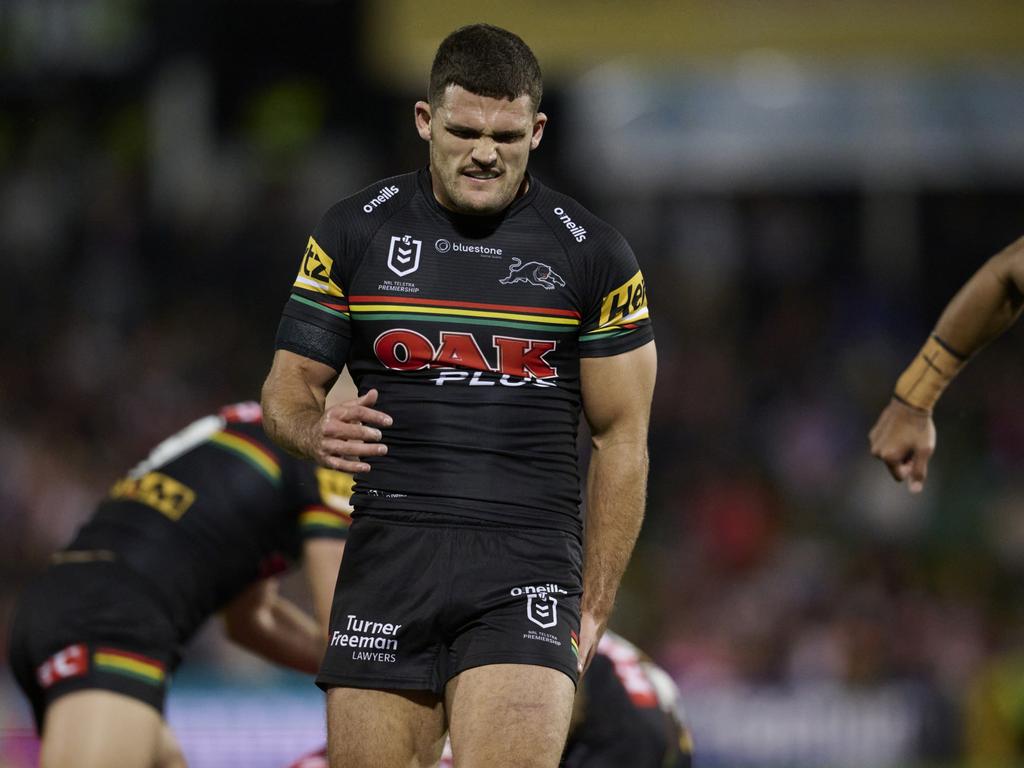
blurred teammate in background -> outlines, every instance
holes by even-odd
[[[573,768],[690,768],[692,761],[692,738],[684,722],[679,692],[671,677],[634,646],[608,630],[602,637],[587,673],[581,679],[573,710],[571,726],[560,766]],[[328,768],[325,750],[298,759],[290,768]],[[446,743],[439,768],[453,768],[450,744]]]
[[[936,446],[936,432],[933,420],[933,409],[945,389],[971,356],[1010,327],[1018,318],[1024,305],[1024,237],[988,260],[968,281],[947,305],[925,345],[897,381],[893,397],[881,414],[869,435],[872,454],[882,460],[897,481],[907,481],[910,491],[916,493],[922,490],[927,476],[928,464]]]
[[[572,726],[561,764],[565,768],[691,768],[693,743],[683,718],[679,691],[669,675],[632,644],[609,630],[602,637],[590,668],[582,679],[574,708]]]
[[[10,667],[30,702],[41,739],[40,765],[44,768],[165,768],[185,765],[181,752],[162,715],[168,680],[180,661],[181,648],[212,613],[222,610],[228,637],[273,662],[311,673],[316,672],[325,646],[327,615],[347,531],[351,476],[285,455],[262,431],[260,405],[244,402],[197,421],[157,446],[147,458],[117,482],[68,547],[53,556],[50,567],[21,594],[11,631]],[[278,594],[275,575],[301,556],[304,564],[318,621]]]
[[[431,72],[427,100],[415,103],[415,128],[429,144],[430,168],[380,181],[329,209],[313,232],[279,328],[276,354],[262,396],[269,434],[290,450],[337,469],[359,473],[353,501],[355,516],[333,606],[329,644],[317,682],[328,692],[328,743],[333,766],[426,765],[437,763],[447,728],[460,765],[556,766],[569,724],[576,679],[597,646],[640,527],[645,502],[648,419],[657,364],[643,278],[624,238],[577,203],[526,174],[529,153],[540,144],[547,118],[538,110],[543,88],[539,65],[524,41],[489,24],[455,31],[440,44]],[[576,441],[581,403],[593,436],[585,543],[580,505]],[[364,395],[355,407],[324,408],[324,392],[346,366]]]

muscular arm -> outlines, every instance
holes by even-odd
[[[586,668],[608,621],[619,584],[638,536],[644,513],[648,463],[647,434],[657,363],[654,342],[629,352],[611,357],[585,358],[580,362],[584,411],[591,428],[593,449],[588,477],[588,498],[584,548],[583,592],[581,609],[580,670]]]
[[[360,397],[324,408],[328,391],[338,377],[338,371],[329,366],[280,348],[275,354],[272,367],[262,389],[263,427],[271,439],[295,455],[311,459],[323,466],[352,473],[369,472],[370,466],[361,457],[380,456],[388,450],[380,441],[383,436],[377,426],[391,425],[391,416],[371,408],[377,398],[377,390],[371,390]]]
[[[263,427],[273,440],[294,455],[313,459],[317,458],[317,426],[324,413],[327,392],[338,377],[338,372],[329,366],[280,348],[275,353],[270,371],[262,389]]]
[[[964,358],[968,358],[1013,325],[1024,307],[1024,237],[986,261],[952,299],[941,315],[934,332]]]
[[[325,645],[325,631],[315,619],[278,593],[278,581],[271,578],[255,583],[228,605],[223,612],[227,635],[234,642],[270,661],[307,673],[315,673],[318,669]]]
[[[937,440],[931,411],[947,385],[957,374],[967,359],[1014,324],[1024,307],[1024,237],[988,260],[957,293],[946,307],[926,345],[898,381],[894,397],[882,412],[869,435],[872,454],[882,460],[896,481],[908,480],[909,489],[916,493],[923,489],[929,461]]]

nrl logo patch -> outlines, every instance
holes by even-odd
[[[498,281],[504,285],[510,285],[522,282],[541,287],[547,290],[552,290],[558,287],[565,287],[565,280],[549,266],[538,261],[530,261],[523,263],[518,257],[513,257],[507,276]]]
[[[557,605],[558,601],[555,597],[545,594],[531,595],[527,595],[527,615],[530,621],[542,628],[549,628],[557,625]]]
[[[529,620],[541,628],[547,628],[554,627],[557,623],[557,609],[558,599],[554,595],[558,594],[567,595],[567,591],[558,585],[553,583],[547,584],[515,587],[510,590],[510,595],[514,597],[523,596],[527,597],[526,613]]]
[[[391,236],[387,265],[392,272],[401,277],[415,272],[419,268],[422,244],[422,240],[412,240],[411,235]]]

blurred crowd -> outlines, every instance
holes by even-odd
[[[532,167],[546,181],[577,195],[627,235],[645,271],[660,353],[660,374],[652,422],[650,503],[646,527],[620,599],[617,628],[657,657],[689,693],[740,685],[782,691],[821,685],[856,691],[911,684],[924,701],[918,756],[946,760],[972,754],[978,766],[1006,764],[1024,734],[1024,580],[1024,423],[1022,335],[1012,332],[968,367],[938,409],[939,446],[926,491],[913,498],[868,457],[866,434],[897,377],[954,291],[991,253],[1020,235],[1024,190],[999,187],[881,190],[861,188],[656,193],[641,200],[612,188],[584,188],[560,153],[558,84],[546,103],[553,126]],[[308,233],[326,206],[378,178],[414,168],[427,156],[412,130],[410,93],[381,93],[365,82],[342,85],[302,71],[260,72],[242,87],[216,58],[191,54],[146,62],[117,75],[19,71],[3,79],[7,108],[0,115],[0,323],[0,530],[0,627],[5,628],[17,590],[73,532],[114,479],[164,436],[225,402],[256,398],[271,356],[276,322]],[[191,662],[217,664],[218,645],[211,645]]]

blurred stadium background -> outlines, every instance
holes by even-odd
[[[160,438],[225,402],[256,397],[270,359],[277,318],[309,231],[329,204],[373,181],[426,163],[411,117],[437,43],[451,28],[480,19],[508,27],[531,43],[546,70],[549,131],[530,168],[616,225],[633,244],[646,274],[662,360],[653,424],[649,519],[620,599],[615,626],[654,656],[680,682],[697,745],[697,766],[998,766],[1017,765],[1024,729],[1024,335],[1012,332],[970,365],[938,408],[939,449],[926,493],[913,499],[867,456],[866,434],[895,380],[956,288],[992,253],[1024,233],[1024,5],[1016,0],[777,0],[482,2],[251,0],[181,3],[134,0],[0,0],[0,322],[0,644],[18,588],[65,542],[112,480]],[[230,649],[213,629],[198,639],[170,696],[170,715],[195,766],[281,766],[322,740],[321,698],[311,684]],[[0,667],[0,766],[33,764],[27,708]]]

